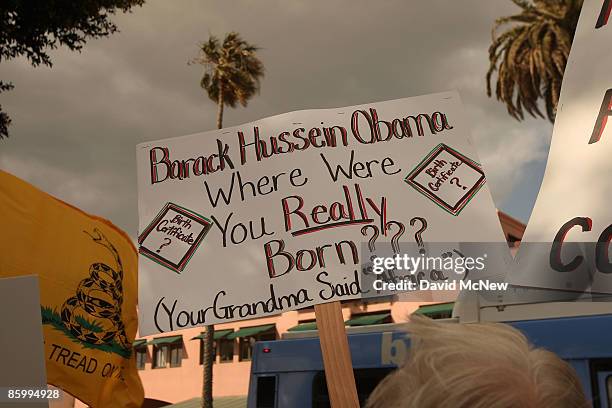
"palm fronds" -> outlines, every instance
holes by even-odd
[[[43,325],[49,325],[64,334],[66,338],[86,349],[94,349],[117,354],[125,358],[130,358],[132,351],[129,349],[125,349],[113,340],[110,344],[97,345],[84,342],[75,337],[64,325],[60,315],[57,310],[41,305],[41,316]],[[98,323],[79,316],[79,323],[86,327],[95,331],[101,331],[102,329]]]
[[[492,43],[489,49],[489,69],[486,76],[487,94],[492,97],[492,87],[494,73],[498,72],[495,82],[495,95],[498,100],[504,102],[510,115],[518,120],[524,119],[524,111],[535,117],[544,117],[539,106],[540,98],[544,102],[547,118],[553,123],[559,96],[562,79],[583,0],[511,0],[522,9],[519,14],[498,18],[495,22],[492,32]],[[502,26],[510,26],[503,33],[498,34],[498,29]]]
[[[223,93],[222,98],[223,103],[233,108],[238,104],[246,107],[248,102],[260,89],[260,81],[264,74],[264,66],[257,56],[259,48],[246,42],[235,32],[229,32],[221,43],[217,37],[212,36],[200,45],[200,55],[190,62],[203,65],[205,69],[200,85],[207,93],[211,100],[218,103],[220,89]]]

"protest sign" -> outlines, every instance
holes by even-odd
[[[129,237],[107,220],[87,214],[37,189],[24,181],[0,170],[0,212],[3,216],[3,228],[10,233],[0,234],[0,277],[7,277],[37,274],[40,282],[40,298],[38,319],[42,319],[45,347],[44,351],[48,382],[65,390],[92,407],[140,407],[144,398],[144,392],[137,372],[135,359],[132,354],[132,345],[137,327],[136,305],[137,301],[137,253]]]
[[[606,52],[612,39],[612,23],[608,22],[611,2],[600,0],[586,0],[583,6],[564,75],[547,166],[540,191],[517,257],[518,265],[512,269],[508,281],[516,285],[594,293],[612,293],[612,270],[608,249],[612,234],[612,214],[609,207],[612,197],[612,162],[610,155],[612,144],[612,126],[606,122],[612,113],[612,56]]]
[[[343,108],[299,111],[263,119],[249,124],[187,136],[143,143],[137,146],[139,213],[140,278],[139,313],[141,335],[276,314],[321,303],[360,298],[368,289],[360,286],[361,242],[394,244],[401,251],[401,240],[412,240],[416,232],[423,241],[453,242],[466,241],[504,242],[504,236],[473,145],[469,140],[469,123],[456,93],[450,92]]]

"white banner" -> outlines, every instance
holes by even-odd
[[[474,148],[468,139],[469,125],[457,93],[451,92],[336,109],[307,110],[289,113],[230,128],[141,144],[137,148],[139,208],[140,293],[139,298],[140,335],[269,315],[331,301],[357,298],[362,295],[359,279],[362,243],[393,243],[395,247],[418,236],[421,241],[444,242],[475,241],[504,242],[504,236]]]
[[[541,189],[518,254],[519,267],[514,269],[509,277],[510,284],[584,292],[612,293],[612,266],[609,260],[608,246],[612,235],[612,125],[607,123],[612,111],[612,55],[608,52],[612,38],[612,21],[608,22],[612,2],[601,0],[585,0],[580,17],[565,72],[548,161]],[[548,242],[548,250],[543,250],[542,244],[534,244]]]

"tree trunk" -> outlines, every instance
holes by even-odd
[[[202,408],[213,408],[213,399],[212,395],[213,385],[213,360],[215,357],[213,353],[214,343],[214,325],[207,325],[205,329],[203,341],[203,376],[202,399]]]
[[[207,325],[205,328],[203,343],[203,375],[202,398],[202,408],[213,408],[213,400],[212,396],[213,386],[213,360],[215,357],[213,353],[214,345],[214,325]],[[222,128],[224,103],[223,94],[223,86],[221,83],[219,86],[218,106],[217,125],[218,130]]]
[[[224,91],[223,86],[221,83],[219,86],[218,105],[217,126],[218,129],[221,129],[223,126],[223,122],[224,102],[223,93]]]

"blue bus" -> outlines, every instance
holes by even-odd
[[[586,394],[596,408],[612,408],[612,303],[575,304],[551,303],[542,305],[521,305],[483,309],[480,313],[481,320],[506,322],[521,330],[535,346],[542,347],[554,352],[573,366],[579,376]],[[330,406],[317,330],[285,333],[282,340],[255,343],[251,371],[247,408],[322,408]],[[381,380],[404,361],[410,343],[400,324],[380,324],[361,327],[348,327],[347,331],[359,401],[363,403]],[[459,318],[443,319],[450,324],[462,324]]]

